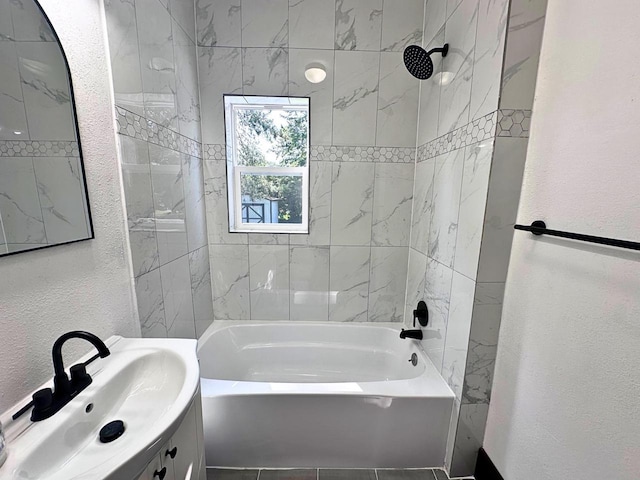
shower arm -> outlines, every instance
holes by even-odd
[[[430,56],[434,53],[442,53],[442,57],[446,57],[449,49],[449,44],[445,44],[443,47],[439,48],[434,48],[428,51],[426,55]]]

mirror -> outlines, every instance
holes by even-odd
[[[93,238],[93,233],[69,69],[62,47],[48,19],[35,0],[0,0],[0,256]]]

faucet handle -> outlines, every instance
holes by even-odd
[[[92,383],[92,379],[90,375],[86,371],[86,366],[83,362],[70,367],[71,379],[71,384],[77,391],[78,387],[84,388]]]
[[[47,418],[47,411],[52,407],[53,403],[53,392],[51,388],[45,388],[34,393],[32,399],[33,407],[31,415],[31,421],[38,421]]]
[[[45,409],[51,406],[53,399],[53,393],[51,388],[46,388],[33,393],[33,401],[34,409]]]

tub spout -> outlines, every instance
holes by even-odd
[[[423,339],[423,335],[422,330],[418,329],[412,330],[407,330],[403,329],[400,333],[400,338],[403,339],[409,338],[414,339],[421,340]]]

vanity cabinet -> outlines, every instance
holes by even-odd
[[[153,460],[147,467],[145,471],[137,480],[205,480],[206,476],[204,457],[204,441],[201,426],[202,422],[201,399],[198,392],[180,426],[167,444],[165,444]]]

